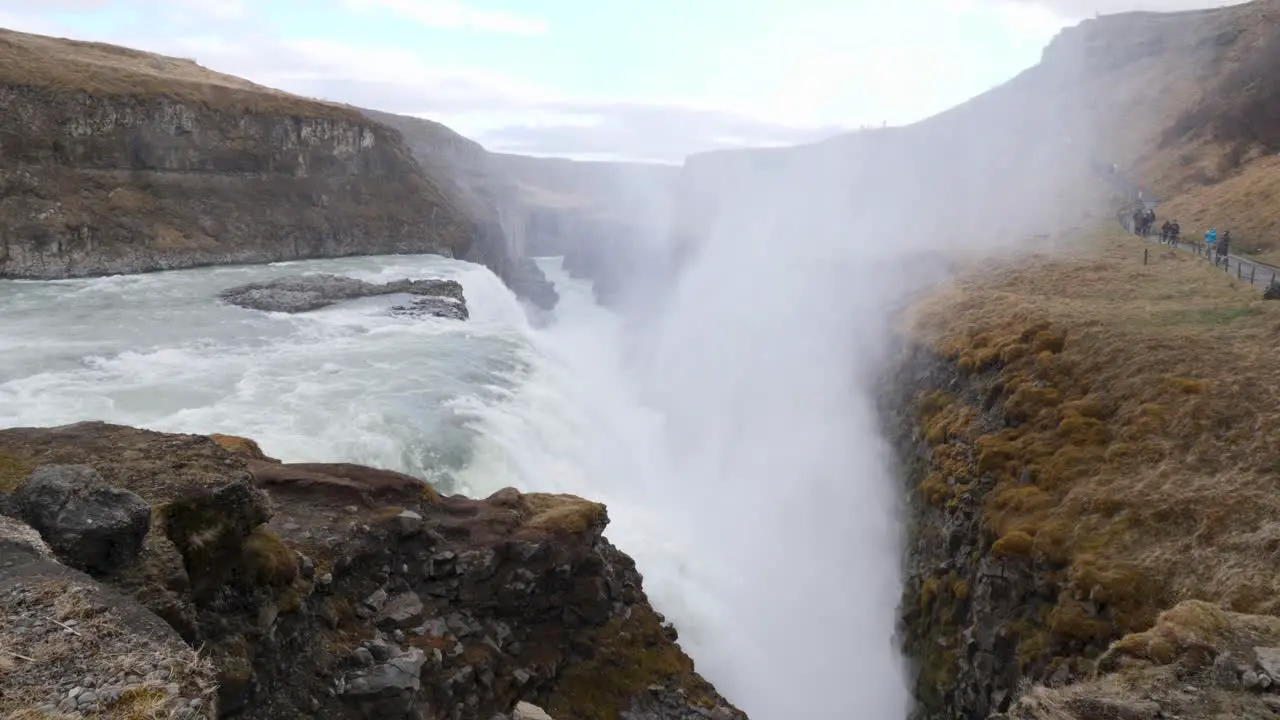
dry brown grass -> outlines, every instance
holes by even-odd
[[[1280,263],[1280,220],[1272,210],[1280,201],[1280,157],[1267,156],[1255,159],[1219,183],[1202,187],[1192,187],[1174,196],[1158,209],[1162,217],[1178,219],[1187,237],[1198,238],[1210,227],[1217,227],[1220,235],[1224,230],[1231,230],[1233,238],[1233,252],[1275,264]]]
[[[592,528],[602,528],[606,521],[606,510],[604,504],[588,501],[573,495],[533,493],[523,496],[531,512],[526,522],[527,528],[555,534],[581,534]]]
[[[1177,27],[1191,44],[1164,55],[1144,73],[1124,73],[1123,83],[1135,81],[1165,98],[1159,106],[1151,106],[1124,121],[1107,123],[1107,133],[1130,127],[1133,168],[1132,176],[1168,202],[1160,209],[1161,217],[1178,218],[1187,236],[1199,235],[1212,226],[1232,230],[1237,252],[1248,252],[1267,262],[1280,259],[1280,227],[1270,210],[1280,189],[1280,164],[1274,154],[1280,150],[1280,133],[1273,119],[1280,97],[1280,85],[1272,71],[1280,57],[1280,3],[1265,0],[1206,12],[1170,16],[1170,27]],[[1126,94],[1108,91],[1111,106],[1127,106]]]
[[[86,93],[98,96],[162,97],[213,107],[289,116],[328,117],[360,122],[362,116],[353,109],[340,105],[301,97],[207,69],[190,60],[174,58],[112,45],[55,38],[0,29],[0,83]]]
[[[921,399],[920,407],[934,455],[921,492],[933,504],[951,503],[984,473],[997,481],[983,503],[984,528],[1002,554],[1027,556],[1049,567],[1062,567],[1062,596],[1045,625],[1060,647],[1075,640],[1095,645],[1151,626],[1159,612],[1183,599],[1205,599],[1239,612],[1280,614],[1280,576],[1274,572],[1274,553],[1280,549],[1280,498],[1274,490],[1280,459],[1280,367],[1273,359],[1280,333],[1280,307],[1186,254],[1163,253],[1118,231],[1080,242],[1075,256],[999,268],[961,282],[921,303],[911,318],[910,330],[989,387],[987,402],[998,405],[1017,426],[995,429],[983,425],[980,408],[940,392]],[[1102,626],[1081,611],[1085,601],[1101,607]],[[1143,249],[1152,250],[1151,264],[1142,266]]]
[[[147,679],[126,689],[119,699],[103,708],[100,716],[114,720],[166,720],[177,716],[180,709],[165,692],[165,685],[175,683],[186,697],[204,696],[208,708],[215,692],[214,671],[209,660],[176,640],[167,644],[150,640],[128,621],[117,607],[100,599],[97,588],[67,581],[42,579],[27,585],[22,591],[21,602],[7,603],[6,612],[24,611],[75,629],[44,634],[34,639],[31,633],[14,633],[11,618],[0,618],[0,648],[7,650],[0,662],[0,716],[14,720],[41,718],[84,717],[83,713],[46,713],[40,707],[88,674],[102,681],[110,677],[131,674],[143,675],[159,667],[171,673],[166,680]]]
[[[1280,618],[1232,613],[1206,602],[1186,601],[1163,613],[1150,631],[1131,635],[1114,644],[1098,663],[1109,671],[1084,682],[1057,689],[1040,687],[1028,689],[1007,714],[1013,720],[1076,720],[1095,717],[1125,717],[1124,710],[1131,710],[1133,717],[1150,717],[1149,708],[1157,704],[1165,717],[1254,719],[1272,719],[1277,712],[1266,702],[1275,698],[1223,685],[1222,677],[1212,670],[1215,658],[1223,657],[1238,669],[1248,669],[1256,658],[1252,648],[1280,645]]]

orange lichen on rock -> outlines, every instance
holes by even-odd
[[[208,436],[222,448],[235,454],[262,461],[275,462],[280,462],[265,455],[256,441],[244,437],[214,433]]]

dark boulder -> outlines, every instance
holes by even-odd
[[[94,468],[84,465],[46,465],[36,469],[15,493],[14,504],[20,517],[39,532],[60,560],[69,565],[92,573],[109,574],[129,565],[139,554],[150,527],[151,508],[142,498],[130,491],[108,486]]]

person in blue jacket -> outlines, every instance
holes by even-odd
[[[1206,252],[1209,257],[1213,257],[1214,244],[1217,239],[1217,233],[1216,228],[1210,228],[1205,234]]]

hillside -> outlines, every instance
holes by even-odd
[[[1097,204],[1092,166],[1115,163],[1154,194],[1170,200],[1160,216],[1179,218],[1186,233],[1200,233],[1211,224],[1234,229],[1241,248],[1270,248],[1280,233],[1268,203],[1280,189],[1280,168],[1273,157],[1280,148],[1280,83],[1271,74],[1280,52],[1280,1],[1262,0],[1237,7],[1177,13],[1126,13],[1087,20],[1060,33],[1045,50],[1040,63],[1000,86],[961,105],[910,126],[854,133],[799,148],[725,151],[693,156],[685,163],[679,215],[686,234],[699,235],[764,176],[784,174],[792,186],[828,185],[837,177],[852,195],[888,199],[890,216],[907,215],[916,233],[997,232],[1012,236],[1049,231]]]
[[[112,46],[0,30],[0,154],[0,277],[49,278],[135,272],[202,265],[385,253],[420,252],[466,255],[479,232],[451,192],[422,173],[398,134],[348,108],[298,97],[205,69],[195,63]]]
[[[1033,257],[1019,264],[1000,264],[956,282],[916,305],[902,333],[912,356],[898,380],[906,392],[895,426],[912,496],[913,547],[901,609],[908,652],[917,663],[917,692],[930,718],[982,717],[1008,708],[1025,680],[1067,689],[1032,692],[1010,718],[1179,717],[1269,717],[1275,701],[1259,694],[1256,661],[1280,642],[1280,577],[1272,567],[1278,504],[1273,483],[1280,445],[1267,429],[1280,412],[1280,373],[1267,359],[1280,326],[1280,307],[1189,255],[1170,251],[1143,256],[1150,246],[1114,230],[1076,238],[1068,255]],[[1108,701],[1145,707],[1139,714],[1107,714],[1088,707]],[[1243,693],[1240,679],[1247,669],[1255,678]]]
[[[1267,208],[1280,189],[1280,170],[1274,157],[1280,149],[1280,83],[1272,75],[1280,54],[1280,2],[1265,0],[1217,10],[1167,16],[1162,22],[1178,29],[1188,41],[1172,51],[1186,53],[1193,42],[1198,61],[1196,70],[1156,81],[1179,100],[1176,110],[1161,117],[1154,127],[1159,134],[1135,155],[1132,174],[1150,185],[1158,195],[1170,201],[1161,212],[1200,232],[1211,226],[1232,230],[1237,249],[1275,260],[1280,249],[1280,226]],[[1166,67],[1175,59],[1166,54],[1160,58]]]

